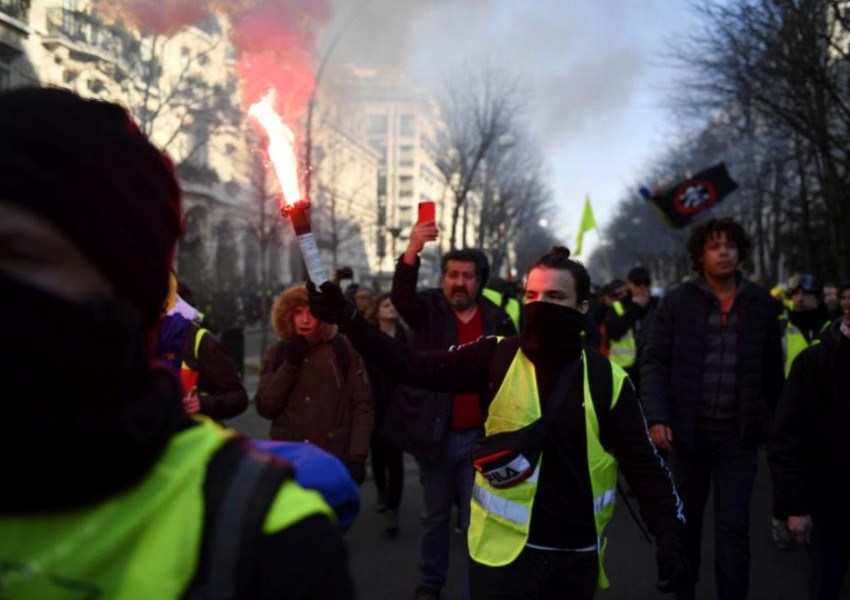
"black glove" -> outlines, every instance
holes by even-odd
[[[310,307],[312,315],[323,322],[334,324],[343,325],[352,320],[356,314],[356,309],[353,303],[346,299],[338,285],[331,282],[324,282],[320,287],[321,291],[317,291],[312,281],[308,281],[307,285]]]
[[[664,593],[669,593],[687,590],[693,583],[693,575],[687,559],[684,545],[678,532],[659,535],[656,541],[657,548],[656,559],[659,570],[659,575],[657,585],[658,590]]]
[[[284,359],[291,364],[297,366],[301,364],[308,352],[309,348],[307,340],[304,336],[296,335],[284,346],[283,357]]]
[[[345,462],[345,465],[354,481],[359,485],[360,485],[364,482],[366,473],[365,460],[350,460]]]

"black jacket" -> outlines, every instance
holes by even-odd
[[[586,440],[582,404],[584,400],[582,370],[578,370],[557,417],[547,435],[543,451],[549,458],[543,461],[531,522],[530,543],[555,547],[580,547],[595,543],[591,489],[587,465]],[[344,328],[353,344],[370,361],[408,383],[444,393],[479,393],[484,413],[498,390],[519,347],[519,337],[511,337],[500,343],[492,336],[451,350],[415,352],[382,334],[358,316]],[[599,353],[588,350],[587,355],[594,404],[600,425],[600,438],[604,447],[615,456],[639,501],[641,514],[649,529],[655,536],[679,529],[682,508],[674,489],[670,476],[649,440],[639,402],[630,383],[625,383],[614,408],[606,407],[600,405],[602,394],[595,392],[597,377],[608,370],[607,389],[611,390],[610,365]],[[546,391],[555,382],[540,382],[546,364],[540,364],[536,370],[541,399],[545,407]]]
[[[789,378],[782,393],[768,443],[768,458],[773,481],[774,513],[779,517],[813,515],[829,519],[848,518],[846,504],[850,489],[850,340],[841,334],[839,318],[821,338],[823,343],[806,348],[794,361]]]
[[[197,360],[193,360],[195,336],[198,327],[193,324],[188,328],[184,341],[184,356],[187,363],[199,372],[197,387],[200,391],[199,398],[201,406],[200,413],[217,420],[232,419],[244,412],[248,404],[248,398],[235,364],[220,341],[210,333],[204,334],[198,348]]]
[[[404,385],[400,388],[397,398],[386,415],[383,430],[390,441],[399,447],[419,457],[433,456],[450,425],[453,394],[432,392]],[[413,348],[420,350],[442,350],[457,344],[458,337],[457,320],[441,289],[432,289],[416,292],[419,266],[407,266],[401,258],[397,263],[391,293],[391,299],[399,314],[410,327],[413,333]],[[483,335],[513,336],[517,333],[512,321],[505,311],[480,295],[477,300],[482,319]]]
[[[696,279],[678,286],[663,297],[655,314],[651,337],[642,357],[641,372],[641,395],[649,425],[663,424],[672,426],[676,442],[692,449],[694,442],[698,408],[701,400],[709,315],[720,308],[717,296]],[[737,312],[737,375],[735,391],[738,409],[737,423],[741,442],[746,446],[756,446],[766,435],[770,416],[775,408],[783,383],[783,368],[780,337],[779,306],[764,289],[740,277],[732,310]]]

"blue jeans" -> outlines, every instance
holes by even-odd
[[[438,456],[431,459],[423,459],[419,461],[421,479],[423,484],[426,509],[425,533],[423,537],[419,564],[421,583],[439,590],[446,583],[448,567],[451,509],[458,497],[460,501],[460,524],[465,534],[469,524],[471,493],[473,484],[474,472],[471,462],[471,448],[473,443],[481,434],[481,430],[450,431],[442,441]],[[465,588],[464,597],[469,596]],[[469,587],[465,580],[464,588]]]
[[[694,450],[674,447],[671,461],[678,490],[684,504],[684,511],[687,521],[685,527],[685,544],[689,561],[697,576],[699,572],[703,517],[712,484],[714,488],[715,552],[715,577],[718,600],[744,600],[748,595],[750,555],[749,547],[750,507],[757,467],[757,450],[741,448],[736,431],[721,433],[698,431]],[[679,597],[689,597],[683,593]]]

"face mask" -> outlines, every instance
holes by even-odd
[[[810,332],[819,330],[828,319],[828,311],[823,304],[812,310],[796,311],[792,311],[790,318],[793,324],[802,330]]]
[[[151,371],[147,357],[145,339],[130,308],[117,301],[97,301],[83,305],[68,301],[0,275],[0,316],[6,336],[0,348],[0,367],[6,391],[0,401],[0,469],[11,474],[12,481],[28,469],[40,474],[35,479],[49,482],[49,489],[60,489],[73,473],[72,487],[95,492],[110,481],[111,469],[128,471],[118,478],[135,475],[148,445],[162,446],[179,418],[179,393],[165,393],[173,387]],[[92,480],[78,470],[89,470]]]
[[[581,350],[581,333],[584,327],[585,319],[584,314],[577,310],[569,307],[548,302],[538,301],[526,304],[523,308],[524,326],[521,338],[522,350],[531,356],[545,354],[549,354],[551,358],[566,358],[571,360],[577,358]]]

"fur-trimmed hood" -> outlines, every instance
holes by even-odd
[[[278,298],[274,305],[271,316],[271,323],[276,334],[284,341],[290,341],[294,336],[293,312],[297,306],[309,306],[308,294],[305,284],[297,284],[286,289]],[[322,341],[328,341],[337,334],[337,326],[319,321],[319,336]]]

